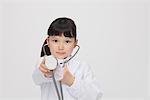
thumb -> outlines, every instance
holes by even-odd
[[[66,65],[64,67],[64,73],[68,71],[68,69]]]

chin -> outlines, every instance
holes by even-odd
[[[59,59],[64,59],[68,57],[69,56],[62,56],[59,55],[55,57]]]

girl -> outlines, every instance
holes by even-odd
[[[69,18],[63,17],[59,18],[58,18],[52,22],[48,30],[48,36],[43,45],[44,49],[42,49],[41,54],[41,58],[38,65],[35,67],[37,67],[34,71],[32,76],[35,83],[41,87],[41,99],[44,100],[57,100],[57,98],[60,100],[98,100],[100,99],[102,94],[99,88],[96,84],[92,71],[90,67],[87,63],[79,61],[76,57],[72,56],[73,48],[77,47],[77,43],[78,41],[76,37],[76,26],[73,20]],[[58,63],[56,68],[53,71],[47,68],[48,66],[44,65],[46,60],[45,58],[46,54],[47,56],[51,55],[58,59],[63,59],[64,62],[67,58],[71,58],[65,63],[64,64],[62,68],[61,64],[63,63]]]

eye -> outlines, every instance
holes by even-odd
[[[54,39],[56,40],[51,40],[54,42],[58,42],[58,40]]]
[[[70,43],[71,41],[70,40],[66,40],[66,43]]]

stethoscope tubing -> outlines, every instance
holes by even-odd
[[[59,81],[60,87],[60,94],[59,91],[56,81],[53,70],[52,72],[52,77],[53,81],[56,91],[58,98],[58,100],[64,100],[63,91],[62,85],[61,81]],[[78,48],[76,52],[75,52],[73,56],[71,56],[68,60],[64,61],[63,66],[64,68],[65,63],[69,62],[78,52],[80,48],[80,46],[78,45],[76,45]],[[45,48],[44,47],[49,44],[46,44],[42,46],[43,51],[45,56],[47,55],[46,52]],[[57,63],[58,66],[58,61],[56,57]],[[61,93],[61,97],[60,95]]]

